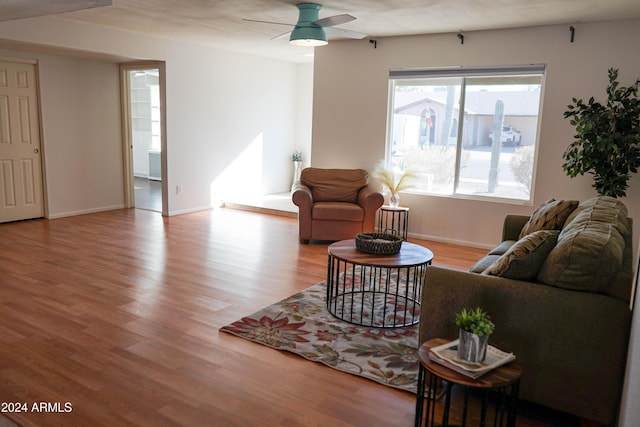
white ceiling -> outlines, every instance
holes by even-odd
[[[254,54],[296,62],[305,62],[311,60],[304,53],[311,53],[313,48],[292,46],[286,37],[273,40],[271,38],[290,30],[288,26],[243,21],[242,18],[294,24],[298,16],[296,5],[300,0],[112,0],[112,5],[97,7],[101,1],[77,0],[0,0],[0,17],[14,17],[54,14],[62,18],[163,37],[187,40],[229,50]],[[370,38],[402,35],[453,32],[559,24],[577,24],[587,22],[640,18],[640,0],[398,0],[328,0],[321,3],[320,18],[347,13],[356,16],[356,20],[339,27],[368,34]],[[68,10],[78,9],[78,3],[84,3],[93,8],[58,14],[63,3],[72,4]],[[22,9],[17,15],[16,8]]]

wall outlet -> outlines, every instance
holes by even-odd
[[[176,185],[176,194],[179,195],[182,193],[182,186],[180,185]]]

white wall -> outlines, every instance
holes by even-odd
[[[297,64],[218,50],[206,47],[83,24],[52,17],[40,17],[0,23],[0,47],[10,46],[16,55],[44,58],[40,53],[16,52],[15,41],[37,45],[23,49],[36,50],[61,47],[74,50],[71,54],[81,56],[98,54],[110,57],[103,60],[89,60],[47,54],[41,65],[42,107],[49,216],[55,217],[121,206],[124,199],[122,172],[122,151],[117,60],[112,57],[134,60],[157,60],[166,62],[167,100],[167,178],[169,215],[216,207],[228,194],[244,190],[259,194],[288,191],[291,184],[291,153],[296,149],[296,120],[310,122],[310,108],[301,108],[296,93],[304,84],[311,85],[312,74],[304,70],[299,78]],[[100,182],[84,183],[78,177],[84,172],[80,167],[88,158],[99,161]],[[86,74],[94,68],[99,69],[99,75]],[[87,86],[74,86],[76,78]],[[178,184],[182,189],[181,194],[175,194]]]
[[[313,64],[298,64],[298,75],[296,91],[297,97],[296,123],[295,142],[295,149],[302,153],[303,157],[303,167],[307,167],[311,165],[312,142],[312,114],[313,92]]]
[[[205,208],[239,192],[261,194],[287,191],[290,187],[291,154],[294,150],[296,100],[295,96],[296,68],[294,64],[227,52],[205,52],[200,46],[175,45],[168,51],[167,70],[167,119],[169,198],[173,212],[183,212]],[[182,186],[182,195],[176,195],[174,190],[176,185]]]
[[[499,240],[503,216],[509,212],[530,214],[536,206],[550,198],[583,200],[595,196],[590,175],[570,180],[561,169],[562,154],[572,140],[574,129],[562,116],[572,97],[604,99],[608,67],[620,68],[619,81],[625,86],[631,84],[640,74],[640,55],[636,55],[640,44],[640,20],[590,24],[575,24],[575,43],[570,43],[569,25],[466,33],[463,46],[455,34],[385,38],[378,39],[377,50],[367,40],[336,42],[316,51],[314,75],[313,135],[313,165],[320,167],[360,167],[371,170],[385,153],[388,76],[389,68],[544,63],[547,69],[539,139],[539,153],[533,205],[528,206],[406,194],[402,194],[402,204],[411,208],[409,235],[485,247],[493,246]],[[632,338],[627,382],[621,415],[622,425],[628,427],[640,425],[640,409],[636,403],[640,386],[640,316],[636,314],[633,322],[635,334]],[[634,222],[634,242],[638,242],[640,233],[640,176],[634,175],[624,201]],[[639,259],[636,246],[634,259]]]
[[[48,208],[51,217],[72,213],[109,209],[123,206],[123,181],[122,148],[120,125],[120,112],[118,66],[112,63],[46,56],[40,56],[38,69],[40,83],[43,141],[45,158]]]

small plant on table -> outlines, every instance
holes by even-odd
[[[478,363],[484,361],[489,337],[495,330],[495,325],[491,320],[489,315],[479,307],[473,309],[462,308],[455,316],[455,322],[459,329],[458,359],[473,363]]]

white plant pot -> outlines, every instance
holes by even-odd
[[[293,161],[294,170],[293,173],[293,180],[291,188],[293,189],[294,185],[295,187],[296,182],[300,181],[302,168],[302,161]]]
[[[399,205],[400,201],[400,197],[398,193],[391,193],[389,201],[389,205],[394,208],[397,208]]]
[[[459,340],[457,357],[461,360],[472,363],[479,363],[485,361],[489,335],[481,337],[477,335],[459,328]]]

